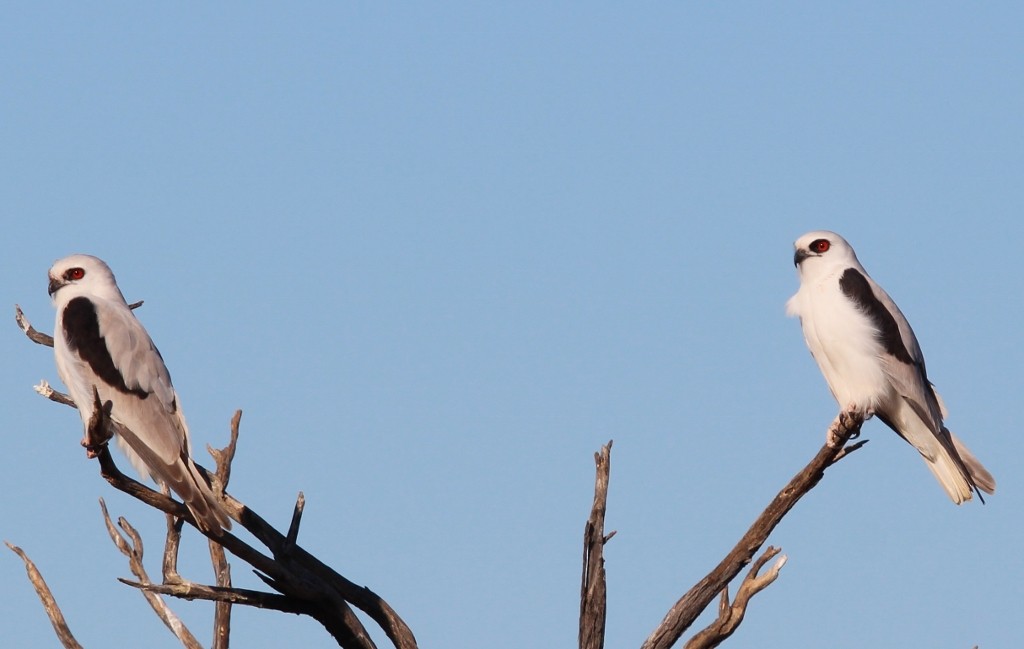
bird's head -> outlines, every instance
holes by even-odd
[[[105,262],[93,256],[81,254],[75,254],[56,261],[49,270],[48,275],[49,280],[48,291],[55,302],[66,302],[77,296],[92,296],[123,301],[123,297],[117,286],[113,273]]]
[[[803,235],[795,241],[794,263],[801,275],[826,273],[838,268],[845,268],[859,265],[855,252],[845,239],[833,232],[827,231],[813,231]]]

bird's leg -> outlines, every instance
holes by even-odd
[[[109,400],[105,404],[99,399],[98,391],[94,386],[94,404],[93,412],[87,425],[81,444],[85,447],[89,460],[97,457],[101,449],[108,443],[112,436],[109,423],[112,404]]]

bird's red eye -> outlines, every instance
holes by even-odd
[[[823,253],[828,251],[830,247],[830,242],[826,239],[817,239],[811,243],[810,250],[817,253]]]
[[[66,279],[71,280],[79,280],[83,278],[85,274],[84,269],[78,267],[72,268],[66,271],[64,275]]]

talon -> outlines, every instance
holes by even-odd
[[[98,457],[100,453],[107,445],[106,441],[96,444],[89,443],[87,439],[83,438],[80,443],[86,449],[86,455],[88,459],[94,459]]]

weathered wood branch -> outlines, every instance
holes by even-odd
[[[140,534],[123,517],[119,518],[116,527],[109,515],[105,502],[101,497],[100,505],[107,530],[112,542],[128,559],[130,571],[144,584],[152,584],[143,563],[144,547]],[[144,590],[143,595],[156,614],[179,640],[186,649],[204,649],[200,643],[182,621],[156,592]],[[119,526],[124,534],[118,531]]]
[[[605,543],[615,535],[614,531],[605,536],[604,529],[610,473],[610,453],[613,441],[609,441],[594,457],[596,466],[595,488],[594,499],[590,516],[585,526],[578,643],[580,649],[603,649],[605,633],[607,597],[606,575],[604,566],[603,549]]]
[[[786,555],[782,556],[767,572],[760,575],[760,571],[767,562],[779,553],[780,549],[769,546],[755,562],[741,584],[734,601],[730,603],[727,585],[722,591],[719,606],[719,615],[714,621],[685,644],[685,649],[711,649],[718,646],[733,633],[742,621],[750,599],[769,585],[774,582],[786,561]]]
[[[5,541],[6,545],[21,558],[25,565],[29,581],[33,586],[38,596],[59,640],[65,649],[83,649],[72,634],[62,613],[43,577],[35,565],[21,548]]]
[[[239,433],[240,422],[242,411],[237,409],[230,422],[230,438],[227,447],[219,450],[207,447],[217,466],[216,475],[219,481],[219,487],[221,495],[226,490],[230,477],[231,468],[235,455]],[[221,600],[215,603],[215,610],[212,649],[229,649],[232,602]],[[230,589],[232,585],[230,567],[223,548],[219,543],[209,540],[209,549],[217,587],[221,589]]]
[[[861,446],[863,442],[847,447],[845,443],[858,434],[863,421],[863,413],[851,411],[840,413],[829,429],[826,443],[806,467],[799,472],[774,498],[736,545],[720,563],[676,602],[659,625],[643,643],[642,649],[667,649],[674,644],[711,602],[744,567],[750,563],[754,555],[766,541],[769,535],[793,506],[821,480],[826,469]]]

